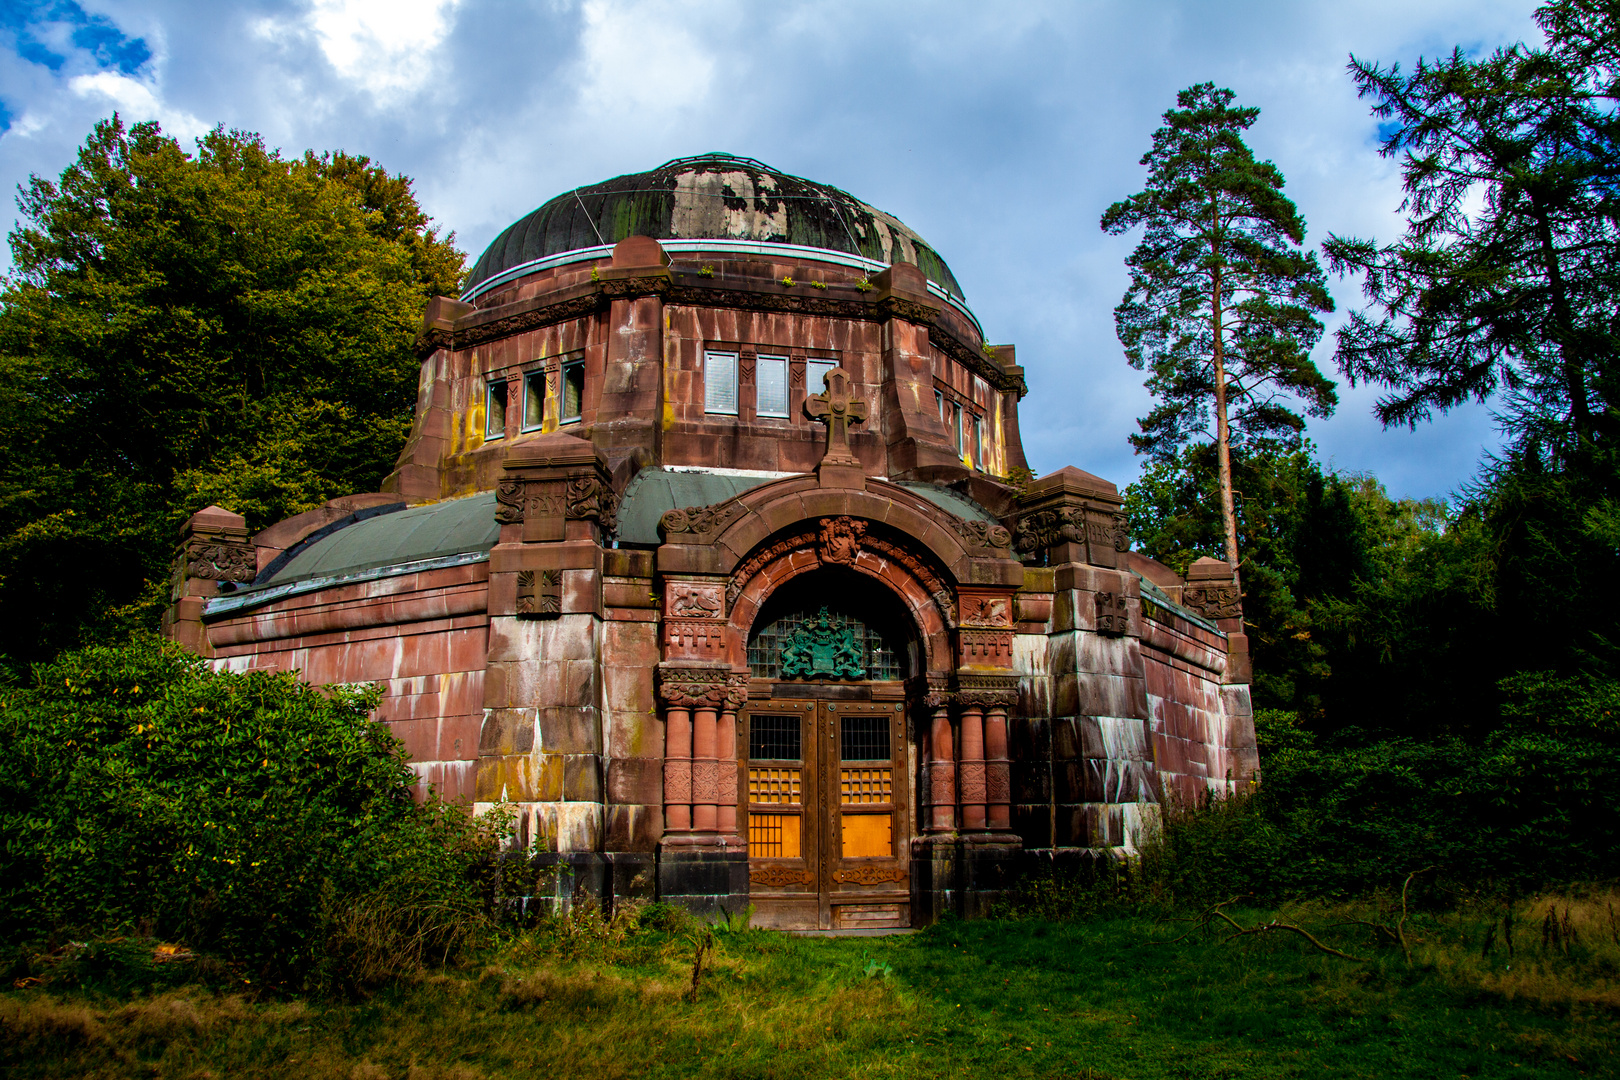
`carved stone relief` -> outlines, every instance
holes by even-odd
[[[518,615],[527,616],[560,615],[562,610],[562,571],[557,569],[547,570],[522,570],[517,573],[517,588],[516,611]]]
[[[1182,605],[1208,619],[1215,620],[1241,617],[1242,611],[1239,591],[1236,585],[1200,586],[1188,585],[1182,589],[1181,600]]]
[[[853,566],[860,554],[862,540],[868,528],[867,521],[845,516],[820,519],[819,550],[820,558],[825,563]]]
[[[733,499],[716,504],[673,509],[664,513],[660,519],[659,528],[666,536],[680,536],[682,543],[688,533],[705,540],[724,530],[726,526],[746,512],[746,506]]]
[[[1125,634],[1129,628],[1127,601],[1125,595],[1119,592],[1096,592],[1095,597],[1096,629],[1098,633],[1115,636]]]
[[[186,576],[199,579],[245,583],[253,581],[257,574],[257,554],[252,544],[212,542],[195,537],[187,543],[184,556]]]

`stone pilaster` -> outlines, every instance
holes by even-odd
[[[170,604],[163,617],[163,632],[198,655],[208,657],[212,652],[202,620],[203,609],[208,599],[252,582],[258,573],[257,552],[251,540],[243,517],[217,506],[209,506],[190,517],[182,527],[172,566]]]

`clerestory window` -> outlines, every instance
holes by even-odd
[[[737,353],[710,351],[705,353],[704,378],[704,401],[706,413],[737,415]]]
[[[577,422],[581,419],[584,394],[585,370],[583,361],[577,361],[563,365],[561,372],[561,396],[560,423],[565,424]]]

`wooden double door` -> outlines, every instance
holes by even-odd
[[[779,697],[752,702],[739,728],[739,824],[749,843],[750,890],[756,925],[801,929],[841,929],[909,926],[910,787],[904,703],[896,701],[832,701]]]

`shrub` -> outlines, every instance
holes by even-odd
[[[262,977],[304,984],[375,980],[453,953],[484,917],[478,872],[494,849],[493,831],[457,806],[412,798],[415,781],[400,744],[368,716],[378,700],[376,689],[314,688],[289,673],[220,673],[168,643],[142,638],[123,646],[87,648],[35,667],[33,686],[0,690],[0,941],[13,947],[135,928],[240,962]]]

